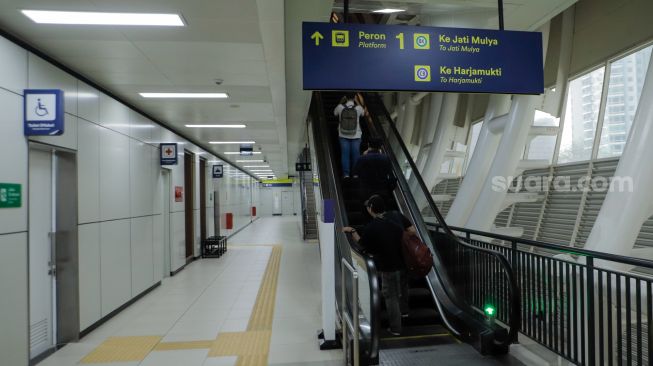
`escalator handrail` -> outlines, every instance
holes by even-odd
[[[381,108],[380,112],[384,114],[389,123],[391,133],[395,136],[412,170],[420,188],[426,197],[429,207],[434,214],[445,234],[456,244],[472,250],[486,253],[495,257],[500,262],[506,277],[510,285],[510,314],[509,335],[506,341],[511,343],[517,340],[517,336],[520,328],[521,310],[518,284],[511,265],[507,258],[500,252],[489,249],[477,247],[464,242],[456,235],[446,223],[443,217],[434,202],[429,191],[418,170],[405,144],[392,120],[386,108]],[[376,113],[370,113],[370,116],[390,153],[396,157],[391,147],[378,118]],[[380,96],[375,93],[368,93],[367,95],[375,99],[376,105],[383,105]]]
[[[335,217],[335,223],[336,237],[341,234],[346,239],[351,250],[364,260],[369,283],[371,304],[369,324],[370,326],[370,337],[368,355],[372,360],[378,356],[379,342],[380,310],[381,306],[380,293],[380,285],[378,279],[376,266],[373,259],[370,255],[363,251],[362,247],[355,242],[350,234],[345,234],[341,232],[342,228],[348,225],[348,220],[343,197],[341,196],[342,188],[335,168],[333,163],[334,153],[331,148],[331,142],[322,140],[317,141],[317,138],[327,138],[329,132],[321,129],[328,124],[322,111],[324,111],[324,104],[320,92],[313,92],[313,106],[314,127],[320,132],[316,138],[316,145],[318,144],[324,149],[321,161],[326,163],[327,171],[327,176],[332,178],[329,187],[330,198],[334,200],[337,211]]]

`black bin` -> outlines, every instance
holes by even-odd
[[[202,241],[202,258],[218,258],[222,256],[227,250],[227,236],[212,236]]]

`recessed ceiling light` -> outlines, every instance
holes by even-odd
[[[241,155],[241,153],[239,152],[224,152],[221,154],[230,155]],[[247,153],[249,154],[262,154],[262,152],[259,152],[256,151],[252,152]]]
[[[184,22],[178,14],[129,13],[89,12],[52,11],[40,10],[21,10],[21,12],[35,22],[42,24],[92,25],[112,25],[135,26],[185,26]]]
[[[274,171],[270,169],[268,170],[250,170],[250,172],[257,173],[265,173],[270,172],[270,173]]]
[[[380,13],[387,14],[394,13],[403,12],[406,10],[402,9],[386,8],[383,9],[375,10],[374,9],[373,13]]]
[[[156,98],[185,99],[221,99],[228,98],[228,94],[223,92],[217,93],[159,93],[141,92],[140,95],[144,98]]]
[[[256,166],[244,166],[244,168],[268,168],[271,166],[267,165],[260,165]]]
[[[263,160],[236,160],[237,163],[261,163],[266,162]]]
[[[255,144],[255,141],[211,141],[208,143],[213,144],[234,144],[251,145]]]
[[[209,124],[205,125],[195,124],[187,124],[186,127],[191,128],[246,128],[246,125],[242,124],[232,124],[228,125],[220,124]]]

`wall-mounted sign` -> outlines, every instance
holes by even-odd
[[[64,101],[64,94],[62,90],[50,89],[26,89],[24,92],[24,136],[43,135],[60,135],[64,133],[64,120],[65,116]]]
[[[543,57],[541,32],[503,31],[480,29],[354,24],[341,24],[303,22],[303,88],[310,90],[389,90],[529,94],[543,94]]]
[[[22,205],[22,187],[20,184],[0,183],[0,208],[20,208]]]
[[[224,170],[223,169],[223,165],[213,165],[212,168],[212,174],[213,178],[222,178]]]
[[[178,165],[177,143],[160,143],[160,165]]]
[[[183,187],[181,186],[175,186],[174,189],[175,202],[183,202]]]
[[[311,168],[311,163],[296,163],[295,166],[295,170],[298,172],[309,171],[313,170]]]

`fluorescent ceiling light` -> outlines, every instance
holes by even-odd
[[[208,143],[213,144],[234,144],[251,145],[255,144],[255,141],[211,141]]]
[[[267,165],[259,165],[255,166],[244,166],[244,168],[268,168],[271,166]]]
[[[141,92],[140,95],[144,98],[162,98],[177,99],[181,98],[186,99],[221,99],[228,98],[228,94],[223,92],[217,93],[157,93]]]
[[[205,125],[197,124],[187,124],[186,127],[191,128],[245,128],[247,127],[243,124],[231,124],[227,125],[221,124],[209,124]]]
[[[261,163],[266,162],[263,160],[236,160],[237,163]]]
[[[381,9],[373,11],[373,13],[380,13],[387,14],[394,13],[403,12],[406,10],[402,9],[386,8],[382,9]]]
[[[223,154],[228,155],[241,155],[241,153],[239,152],[223,152]],[[260,152],[255,151],[254,152],[250,152],[246,154],[261,154],[262,152],[258,151]]]
[[[21,12],[35,22],[41,24],[56,24],[79,25],[112,25],[135,26],[173,26],[180,27],[186,25],[178,14],[127,13],[88,12],[53,11],[39,10],[21,10]]]

